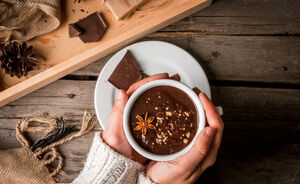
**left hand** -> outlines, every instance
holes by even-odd
[[[138,154],[131,146],[127,140],[123,129],[123,112],[128,99],[133,93],[136,90],[141,86],[151,81],[161,79],[168,79],[169,75],[167,73],[163,73],[161,74],[157,74],[146,78],[134,84],[125,92],[124,90],[120,90],[118,91],[118,95],[116,101],[109,118],[109,121],[102,135],[103,141],[113,149],[119,153],[129,158],[142,164],[144,164],[145,163],[147,159]]]

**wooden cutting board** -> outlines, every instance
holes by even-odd
[[[47,67],[35,74],[19,79],[5,75],[2,68],[0,74],[2,78],[2,91],[0,91],[0,107],[48,84],[105,56],[143,37],[164,27],[204,8],[210,5],[212,0],[171,0],[165,5],[156,9],[151,8],[158,5],[163,0],[152,0],[140,8],[146,11],[139,11],[128,17],[123,20],[117,20],[111,12],[102,5],[102,0],[84,0],[79,3],[74,3],[73,0],[66,0],[62,6],[62,23],[58,29],[46,35],[37,38],[27,43],[34,46],[37,53],[47,60],[45,63]],[[109,26],[104,36],[100,41],[93,43],[84,43],[77,37],[73,38],[69,38],[68,33],[68,24],[73,23],[96,11],[100,12]]]

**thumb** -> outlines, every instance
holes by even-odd
[[[210,127],[207,127],[202,130],[202,131],[198,136],[195,141],[193,146],[190,151],[186,153],[186,154],[179,158],[185,168],[194,169],[198,168],[197,167],[205,157],[209,151],[210,149],[211,144],[214,137],[215,131],[216,130]]]
[[[128,96],[124,90],[118,90],[118,95],[109,118],[109,120],[107,128],[112,127],[114,127],[112,128],[119,131],[122,130],[123,114],[125,107],[126,104],[128,100]]]

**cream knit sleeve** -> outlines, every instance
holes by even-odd
[[[73,184],[137,184],[135,183],[142,184],[153,184],[149,179],[144,176],[141,172],[145,167],[139,163],[132,160],[116,152],[103,142],[99,132],[97,132],[94,137],[94,139],[84,167],[80,174],[73,182]]]

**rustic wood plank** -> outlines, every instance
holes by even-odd
[[[300,121],[300,90],[292,89],[282,89],[264,88],[246,87],[212,86],[212,93],[214,104],[223,106],[224,110],[224,114],[223,119],[227,121],[269,121],[273,120],[278,121]],[[9,129],[13,129],[15,125],[8,123],[9,119],[16,119],[24,117],[41,115],[45,114],[56,115],[64,115],[68,119],[75,121],[80,121],[84,110],[94,110],[93,100],[95,81],[59,80],[37,91],[10,104],[0,108],[0,127]]]
[[[259,121],[225,121],[225,130],[223,136],[223,142],[230,144],[240,143],[243,144],[251,144],[255,143],[266,144],[300,144],[300,121],[263,121],[265,120]]]
[[[223,119],[225,120],[242,121],[240,120],[251,121],[262,121],[266,120],[289,121],[299,121],[300,117],[300,90],[295,90],[264,88],[235,87],[212,86],[212,98],[216,105],[221,105],[224,110],[224,114]]]
[[[297,18],[277,17],[276,18],[272,17],[239,16],[235,17],[219,16],[206,16],[200,17],[194,16],[190,16],[159,31],[161,32],[166,31],[164,32],[186,31],[197,32],[203,35],[264,35],[268,36],[273,35],[291,36],[295,35],[299,35],[300,31],[299,25],[299,21]],[[210,7],[214,9],[214,6]]]
[[[300,2],[296,0],[291,1],[285,0],[269,0],[265,1],[255,0],[250,1],[232,0],[216,0],[211,6],[194,14],[189,17],[170,25],[160,31],[196,31],[202,34],[229,34],[227,35],[239,34],[243,35],[252,34],[268,35],[272,34],[279,35],[294,35],[300,33],[300,27],[298,26],[300,21],[299,16]]]
[[[250,36],[204,36],[198,33],[191,33],[187,32],[183,33],[155,33],[143,40],[159,40],[173,43],[185,49],[193,55],[199,62],[205,70],[210,80],[248,81],[274,83],[281,83],[300,84],[300,74],[299,76],[300,66],[299,54],[300,46],[300,37],[272,37]],[[71,74],[76,75],[98,76],[109,57],[106,57]]]
[[[298,184],[300,181],[299,169],[300,161],[299,157],[300,153],[300,144],[292,144],[288,145],[273,143],[275,144],[261,144],[257,143],[251,144],[242,144],[223,144],[219,153],[217,162],[215,166],[207,170],[199,180],[199,183],[210,184],[231,184],[236,183],[259,184]]]
[[[81,116],[85,110],[93,110],[94,108],[93,101],[94,89],[96,82],[94,81],[79,81],[63,80],[59,80],[43,88],[7,105],[0,108],[1,110],[0,117],[10,118],[16,115],[19,117],[24,117],[36,115],[41,115],[45,113],[52,115],[66,115],[70,114],[71,115],[75,114]]]
[[[214,16],[250,16],[271,17],[291,17],[299,18],[299,12],[300,2],[297,0],[263,0],[265,1],[257,0],[215,0],[211,6],[196,13],[192,16],[207,16],[205,15]]]
[[[259,183],[264,184],[271,183],[280,184],[284,183],[289,184],[297,183],[300,181],[300,177],[298,173],[300,162],[299,158],[300,150],[300,144],[283,144],[251,143],[237,141],[233,142],[228,142],[224,139],[218,158],[216,165],[208,170],[200,179],[201,183],[242,183],[255,184]],[[64,158],[64,170],[67,174],[63,176],[62,181],[67,182],[71,182],[79,173],[82,169],[93,138],[93,133],[89,133],[89,134],[59,146],[59,150],[62,154]],[[14,130],[0,130],[0,149],[7,149],[17,147],[19,144],[16,139]]]

